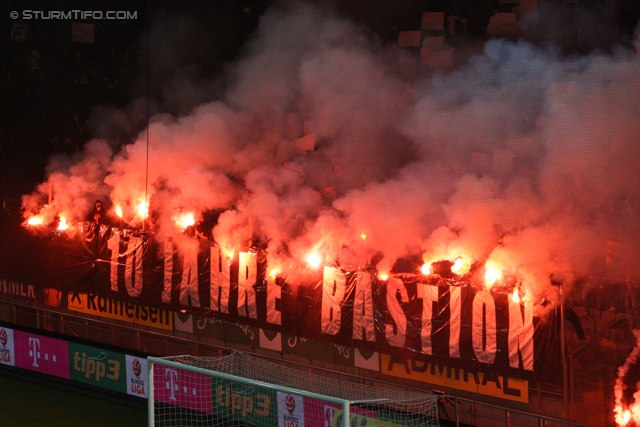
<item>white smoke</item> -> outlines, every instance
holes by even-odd
[[[466,65],[450,73],[436,72],[418,64],[407,74],[396,46],[384,46],[353,23],[307,4],[268,10],[240,60],[227,67],[229,86],[219,100],[202,104],[185,115],[155,115],[148,129],[112,158],[99,140],[89,143],[83,158],[64,163],[57,158],[50,163],[48,181],[23,200],[26,216],[39,213],[51,182],[55,201],[44,209],[49,217],[70,211],[77,221],[99,196],[130,210],[146,197],[162,231],[176,233],[171,219],[179,212],[221,211],[211,237],[227,248],[245,243],[253,234],[267,245],[270,264],[286,266],[303,259],[310,250],[318,251],[325,261],[353,267],[374,261],[379,269],[391,269],[398,258],[419,254],[427,261],[464,257],[481,264],[489,260],[521,277],[525,293],[537,299],[550,293],[549,275],[559,272],[572,279],[587,275],[616,281],[640,272],[632,256],[639,248],[640,143],[640,78],[638,58],[623,51],[566,59],[556,51],[524,42],[491,41]]]

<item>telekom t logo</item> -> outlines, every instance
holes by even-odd
[[[39,360],[41,356],[40,349],[41,345],[40,344],[40,340],[36,338],[30,337],[28,342],[29,352],[29,356],[33,357],[33,362],[32,366],[37,367],[39,367],[38,362],[38,358]]]
[[[179,386],[178,385],[178,373],[176,369],[171,369],[169,368],[165,370],[165,376],[167,380],[165,384],[165,387],[170,390],[170,400],[177,400],[175,396],[175,392],[178,391]]]

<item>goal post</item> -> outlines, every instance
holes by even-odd
[[[345,416],[340,417],[342,422],[334,427],[349,427],[349,400],[342,399],[240,377],[162,358],[148,357],[149,379],[150,386],[148,396],[149,427],[168,426],[233,426],[242,425],[264,427],[288,425],[294,427],[299,424],[292,420],[282,419],[278,421],[278,414],[273,412],[278,401],[272,398],[280,393],[313,400],[333,403]],[[295,397],[288,404],[295,410]],[[174,407],[167,411],[167,405]]]
[[[347,427],[353,426],[382,427],[424,427],[439,426],[437,411],[438,396],[430,393],[418,393],[367,386],[342,379],[331,378],[271,362],[249,354],[233,351],[229,355],[217,357],[197,357],[188,355],[168,357],[148,357],[149,382],[148,403],[148,426],[153,427],[198,427],[202,426],[241,427]]]

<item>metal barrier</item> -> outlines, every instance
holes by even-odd
[[[26,327],[65,335],[138,352],[163,356],[182,354],[189,354],[203,356],[218,356],[229,352],[230,348],[192,340],[149,330],[139,326],[130,326],[76,315],[46,306],[41,307],[0,300],[0,321]],[[460,426],[492,427],[498,426],[513,427],[587,427],[582,424],[517,410],[474,400],[442,394],[439,410],[439,415],[442,425],[459,427]],[[294,367],[312,373],[374,386],[378,385],[413,391],[426,392],[423,389],[361,376],[258,354],[258,356],[280,364]]]

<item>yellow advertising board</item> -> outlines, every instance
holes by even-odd
[[[397,424],[393,422],[367,416],[360,414],[352,413],[350,414],[349,425],[352,426],[383,427],[406,427],[407,424]],[[337,409],[334,414],[331,425],[331,427],[343,427],[343,410]]]
[[[75,292],[68,295],[68,308],[74,311],[107,318],[151,327],[171,331],[173,330],[173,312],[166,310],[153,307],[149,307],[127,302],[117,301],[90,293],[81,293]]]
[[[381,373],[392,376],[470,392],[523,403],[529,403],[528,389],[528,380],[516,379],[498,375],[479,372],[470,372],[463,369],[438,365],[409,359],[393,357],[387,354],[381,354]]]

